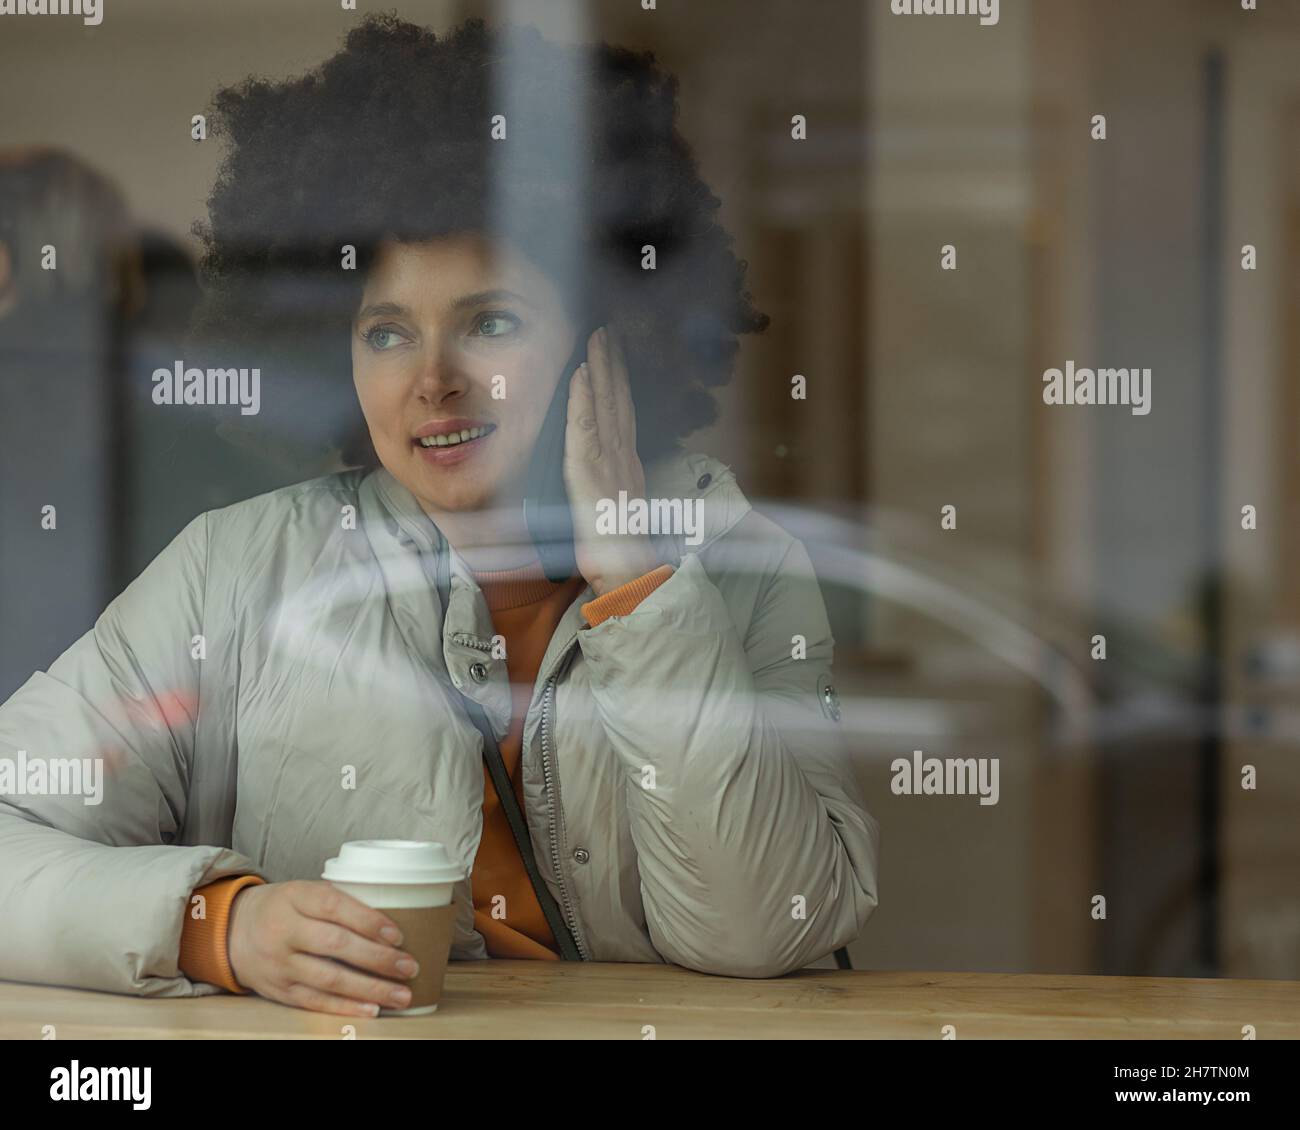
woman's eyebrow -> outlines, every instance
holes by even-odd
[[[360,321],[372,316],[381,315],[403,317],[410,315],[408,308],[399,304],[388,302],[366,305],[356,314],[356,320]]]
[[[496,301],[513,301],[532,307],[531,303],[523,296],[507,289],[495,288],[464,295],[454,300],[451,305],[451,309],[460,309]],[[410,309],[400,304],[388,302],[365,305],[356,315],[356,320],[360,321],[373,316],[410,317]]]
[[[532,307],[531,303],[523,296],[504,288],[495,288],[465,295],[455,300],[452,304],[453,310],[495,301],[513,301]]]

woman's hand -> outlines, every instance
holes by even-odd
[[[227,944],[231,969],[240,985],[269,999],[305,1009],[345,1015],[374,1017],[379,1008],[407,1008],[410,1003],[410,990],[403,984],[419,971],[413,959],[398,948],[400,933],[390,918],[322,880],[252,885],[239,890],[232,905]]]
[[[629,499],[645,497],[645,475],[636,448],[635,416],[623,352],[604,326],[589,337],[586,361],[571,377],[563,474],[573,514],[575,553],[578,568],[598,596],[650,571],[660,564],[648,535],[619,535],[598,532],[596,503],[602,499],[618,500],[619,490],[626,491]]]

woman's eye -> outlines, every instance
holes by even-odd
[[[377,351],[386,351],[399,341],[399,335],[391,327],[383,326],[377,326],[362,334],[363,338],[371,348]]]
[[[479,336],[491,337],[502,336],[514,330],[520,324],[518,319],[509,313],[501,312],[482,314],[476,321],[475,326]],[[489,329],[484,331],[483,326],[491,327],[495,325],[499,328],[495,330]]]

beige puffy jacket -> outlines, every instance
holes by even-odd
[[[197,995],[218,991],[178,972],[178,945],[191,891],[222,876],[252,871],[271,881],[317,877],[343,841],[360,838],[441,839],[469,870],[482,830],[482,739],[446,684],[447,676],[481,704],[499,736],[508,729],[510,700],[505,664],[483,651],[494,630],[480,590],[453,549],[449,606],[441,610],[429,562],[448,546],[409,492],[383,469],[345,472],[286,488],[195,518],[49,670],[35,674],[0,709],[0,760],[103,758],[102,802],[30,788],[0,796],[0,978],[138,994]],[[834,639],[804,545],[752,509],[727,466],[705,455],[674,453],[646,467],[649,496],[700,500],[703,540],[657,535],[656,545],[677,570],[630,613],[586,629],[576,600],[558,625],[537,674],[522,741],[524,809],[540,870],[586,960],[672,963],[715,974],[773,977],[816,961],[856,938],[877,902],[878,829],[849,772],[830,675]],[[453,959],[486,958],[483,938],[474,930],[469,880],[461,885]],[[480,683],[465,674],[481,661],[490,675]]]

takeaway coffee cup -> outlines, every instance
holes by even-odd
[[[438,842],[399,840],[363,840],[344,843],[337,857],[327,860],[322,877],[346,893],[391,917],[403,935],[401,947],[420,965],[416,978],[405,982],[413,994],[408,1009],[380,1009],[380,1016],[428,1015],[438,1008],[454,927],[456,908],[452,900],[453,886],[465,877],[464,870],[453,863],[444,846]]]

